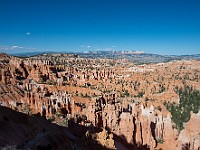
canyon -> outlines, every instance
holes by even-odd
[[[93,149],[95,145],[101,145],[100,149],[136,149],[165,150],[172,149],[176,150],[187,149],[195,150],[200,149],[200,130],[197,128],[200,123],[200,113],[199,109],[200,103],[200,73],[200,60],[179,60],[167,62],[144,64],[135,64],[127,59],[91,58],[80,57],[78,54],[45,54],[29,57],[16,57],[5,54],[0,54],[0,110],[1,112],[0,123],[6,130],[13,129],[17,132],[16,137],[12,134],[6,139],[8,133],[4,133],[0,134],[0,147],[13,144],[18,145],[24,148],[38,149],[37,142],[33,139],[39,136],[44,136],[43,141],[38,144],[47,147],[49,143],[52,149],[56,148],[52,143],[59,145],[58,149],[89,149]],[[32,140],[32,146],[29,142],[25,143],[27,136],[21,136],[25,134],[32,134],[31,123],[26,123],[27,130],[18,130],[17,124],[17,120],[11,117],[15,115],[25,119],[31,117],[35,126],[35,130],[40,130],[39,134],[33,135]],[[191,110],[182,108],[189,105],[181,105],[179,112],[178,107],[184,99],[182,92],[190,86],[191,90],[188,94],[194,95],[195,102],[194,109],[192,104]],[[188,117],[187,122],[182,121],[177,124],[179,117],[175,116],[175,112],[182,114],[187,110]],[[45,126],[51,134],[43,135]],[[7,116],[6,116],[5,110],[14,115]],[[13,120],[13,123],[7,124],[8,120]]]

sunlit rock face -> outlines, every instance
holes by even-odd
[[[191,113],[191,117],[185,128],[185,129],[182,130],[178,138],[179,146],[180,147],[187,147],[191,149],[198,149],[200,146],[200,132],[199,128],[200,118],[200,110],[197,114]]]

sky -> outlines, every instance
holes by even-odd
[[[200,54],[200,0],[0,0],[0,52],[15,53],[21,52],[50,51],[57,51],[76,52],[81,51],[120,50],[140,50],[149,53],[178,55],[189,54]]]

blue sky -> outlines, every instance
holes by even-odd
[[[200,53],[200,0],[113,0],[0,0],[0,51],[9,53],[14,52],[52,51],[77,51],[100,50],[142,50],[148,53],[167,54],[193,54]]]

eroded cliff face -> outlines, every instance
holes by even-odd
[[[102,123],[100,127],[103,127],[122,138],[124,141],[130,144],[139,146],[144,145],[151,149],[155,149],[162,142],[167,141],[168,143],[173,142],[175,141],[178,135],[178,134],[177,130],[172,128],[172,123],[171,118],[169,113],[165,118],[160,111],[154,109],[152,105],[148,108],[147,106],[146,108],[141,104],[132,103],[132,107],[128,105],[128,108],[123,108],[123,103],[121,106],[119,103],[107,104],[107,103],[100,108],[99,107],[101,106],[95,107],[99,109],[97,110],[99,111],[94,110],[96,113],[95,117],[96,116],[100,116],[102,117],[98,117],[98,120],[97,124],[98,126],[100,121]],[[89,120],[96,119],[97,119],[97,117],[93,118],[88,118]],[[176,145],[173,144],[169,146],[174,145],[176,148]],[[137,111],[137,114],[133,113]]]
[[[77,124],[90,128],[102,128],[107,130],[98,134],[97,141],[107,147],[117,148],[113,144],[113,137],[115,141],[115,136],[120,137],[123,143],[130,145],[134,148],[141,146],[145,146],[149,149],[181,149],[188,146],[191,150],[200,148],[199,140],[200,140],[198,127],[199,121],[199,114],[191,114],[190,121],[186,124],[184,129],[179,133],[172,122],[170,113],[165,107],[164,102],[175,103],[179,103],[179,97],[175,90],[176,87],[183,87],[185,84],[190,85],[196,89],[200,89],[198,84],[199,80],[198,74],[200,63],[199,61],[182,61],[148,65],[135,66],[130,63],[122,64],[118,61],[114,62],[118,65],[113,66],[113,60],[107,60],[103,59],[99,60],[78,58],[70,56],[41,56],[30,58],[18,58],[5,55],[1,55],[0,64],[0,104],[31,115],[39,112],[43,116],[49,119],[53,119],[55,123],[62,125],[68,126],[69,120],[73,120]]]
[[[196,150],[194,149],[199,149],[200,145],[200,131],[199,127],[200,121],[200,112],[196,113],[198,114],[191,113],[191,117],[188,123],[184,125],[186,126],[185,129],[183,129],[180,133],[180,134],[178,138],[178,148],[192,149]]]

